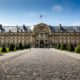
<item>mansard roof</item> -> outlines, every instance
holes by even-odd
[[[80,32],[80,26],[76,26],[75,30],[78,32]]]
[[[80,32],[80,26],[50,26],[50,27],[53,33],[54,32]]]
[[[44,26],[46,29],[46,27],[50,30],[52,31],[50,32],[80,32],[80,26],[62,26],[61,24],[58,26],[51,26],[44,23],[40,23],[36,25],[35,25],[33,29],[33,32],[35,28],[39,26]],[[31,32],[30,26],[24,26],[26,25],[20,26],[2,26],[0,23],[0,32]]]
[[[2,27],[4,30],[4,32],[31,32],[30,26],[26,26],[25,25],[21,26],[2,26]],[[2,31],[1,27],[0,29],[0,33]]]

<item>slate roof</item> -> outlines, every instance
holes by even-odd
[[[58,26],[50,26],[51,31],[54,32],[75,32],[73,31],[77,32],[80,32],[80,26],[60,26],[62,27]]]
[[[75,30],[78,32],[80,32],[80,26],[76,26]]]
[[[30,26],[24,26],[26,25],[20,26],[4,26],[0,25],[0,32],[19,32],[17,31],[22,32],[31,32]],[[49,26],[52,32],[75,32],[73,31],[77,32],[80,32],[80,26],[62,26],[61,24],[58,26]]]
[[[18,32],[16,31],[23,32],[30,32],[31,31],[30,26],[25,26],[25,28],[22,26],[3,26],[1,27],[5,29],[5,32]],[[1,29],[0,28],[0,30],[1,30]]]

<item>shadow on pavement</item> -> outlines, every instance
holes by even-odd
[[[1,53],[0,56],[3,56]]]

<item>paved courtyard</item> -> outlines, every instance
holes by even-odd
[[[22,54],[20,54],[14,57],[11,57],[11,58],[0,61],[0,80],[80,80],[80,61],[78,59],[72,58],[66,55],[62,54],[59,52],[57,52],[52,49],[32,49],[28,51],[27,51]]]

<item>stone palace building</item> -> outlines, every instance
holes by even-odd
[[[35,24],[33,30],[31,30],[28,26],[22,25],[24,26],[16,26],[16,27],[15,31],[13,28],[12,30],[10,29],[6,31],[6,30],[8,27],[12,27],[13,26],[4,26],[0,25],[0,46],[2,46],[4,44],[7,46],[12,43],[16,45],[20,43],[24,44],[22,45],[26,44],[30,44],[32,48],[33,47],[39,48],[48,47],[52,47],[54,44],[59,43],[63,43],[65,44],[72,43],[73,45],[80,44],[80,26],[62,26],[61,24],[58,26],[51,26],[44,23],[40,23],[36,25]],[[4,28],[6,27],[6,29]]]

